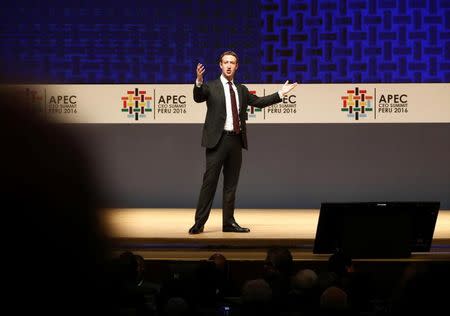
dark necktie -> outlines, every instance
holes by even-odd
[[[232,87],[232,82],[230,81],[228,82],[230,90],[231,104],[233,120],[233,129],[235,133],[239,133],[240,131],[239,122],[237,105],[235,93],[233,88]]]

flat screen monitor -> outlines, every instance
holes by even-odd
[[[338,203],[322,203],[319,216],[314,244],[313,253],[318,254],[331,254],[338,250],[342,250],[348,253],[354,258],[408,258],[412,252],[426,252],[430,251],[436,222],[440,206],[440,202],[430,202],[360,202]]]

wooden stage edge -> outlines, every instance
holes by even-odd
[[[222,233],[222,209],[213,209],[206,225],[204,233],[196,235],[189,235],[188,230],[193,224],[195,209],[188,209],[117,208],[102,210],[102,220],[113,243],[115,254],[127,250],[141,255],[147,260],[202,260],[217,252],[223,253],[229,260],[263,260],[268,246],[287,246],[291,251],[295,260],[316,261],[323,261],[328,259],[329,255],[321,254],[313,254],[313,246],[319,213],[319,209],[236,209],[235,217],[240,225],[251,229],[251,233]],[[450,210],[440,210],[435,228],[432,245],[430,252],[413,253],[410,258],[402,259],[355,259],[358,260],[380,260],[387,261],[396,260],[435,261],[450,260]]]

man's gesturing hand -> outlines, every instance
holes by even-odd
[[[297,82],[291,84],[287,83],[290,82],[287,80],[284,84],[280,90],[280,92],[283,96],[289,93],[292,89],[296,87],[297,83]]]
[[[196,71],[197,75],[197,79],[196,79],[198,83],[202,83],[203,81],[203,75],[205,71],[205,69],[203,65],[199,63],[198,63]]]

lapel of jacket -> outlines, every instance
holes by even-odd
[[[226,114],[226,101],[225,97],[224,88],[222,82],[219,77],[219,79],[216,80],[216,88],[218,92],[221,102],[220,107],[222,111],[221,112]]]
[[[235,82],[235,86],[237,87],[239,103],[239,116],[241,116],[242,112],[246,110],[245,104],[244,104],[243,100],[243,96],[242,89],[241,85]]]

